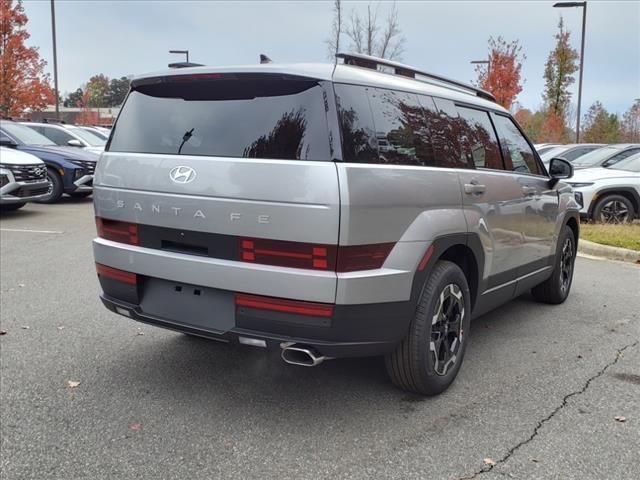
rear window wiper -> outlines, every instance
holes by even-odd
[[[195,127],[190,130],[186,131],[184,135],[183,136],[182,141],[180,145],[177,153],[179,154],[177,155],[181,154],[181,151],[185,143],[192,137]]]

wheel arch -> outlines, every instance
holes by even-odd
[[[592,218],[597,204],[605,197],[609,195],[621,195],[628,199],[632,204],[634,209],[634,213],[636,217],[640,214],[640,195],[633,187],[611,187],[600,190],[595,193],[596,199],[591,202],[589,209],[589,218]]]

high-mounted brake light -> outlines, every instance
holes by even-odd
[[[134,273],[116,269],[96,262],[96,270],[99,275],[113,280],[132,285],[137,285],[137,275]]]
[[[245,294],[236,294],[235,299],[236,306],[256,309],[261,310],[268,310],[302,315],[322,317],[331,317],[333,313],[333,304],[328,304],[300,301]]]
[[[134,223],[120,221],[96,217],[95,219],[98,236],[108,240],[134,245],[138,245],[139,241],[138,230],[138,225]]]
[[[168,77],[168,81],[176,82],[185,81],[197,81],[206,80],[219,79],[223,77],[223,75],[219,73],[203,73],[199,74],[193,74],[177,75],[173,75]]]

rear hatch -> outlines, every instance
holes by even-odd
[[[330,84],[309,78],[273,73],[214,73],[194,74],[181,72],[170,76],[147,78],[134,82],[97,169],[94,185],[95,216],[139,224],[147,238],[146,247],[227,260],[255,261],[260,264],[300,267],[296,255],[299,245],[261,243],[263,251],[273,249],[275,257],[252,255],[252,240],[273,240],[332,246],[338,243],[339,203],[337,172],[331,156],[324,91]],[[286,262],[275,261],[282,252]],[[333,292],[320,295],[328,299]]]

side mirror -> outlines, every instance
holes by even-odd
[[[84,146],[80,141],[76,139],[72,139],[67,142],[67,145],[74,147],[82,147]]]
[[[0,146],[11,148],[16,148],[17,146],[16,142],[9,137],[5,135],[0,135]]]
[[[568,161],[562,158],[552,158],[550,162],[549,170],[552,186],[560,180],[571,178],[573,176],[574,170],[573,165]]]

